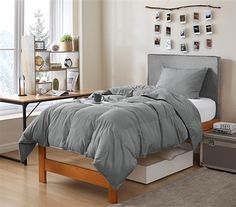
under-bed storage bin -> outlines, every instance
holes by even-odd
[[[148,184],[152,182],[172,174],[187,168],[193,166],[193,153],[192,149],[174,148],[176,149],[169,150],[151,155],[150,155],[146,158],[139,159],[138,164],[134,170],[127,178],[127,179],[139,182],[144,184]]]

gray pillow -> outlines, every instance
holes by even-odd
[[[199,98],[199,94],[207,71],[207,68],[197,69],[181,69],[173,68],[163,67],[160,77],[159,81],[158,81],[156,86],[164,88],[176,94],[182,95],[186,97],[187,98],[195,99]]]

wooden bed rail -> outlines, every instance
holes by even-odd
[[[113,189],[109,183],[103,175],[99,172],[95,170],[89,169],[75,165],[68,164],[54,160],[48,159],[46,157],[46,147],[45,147],[38,145],[38,149],[39,171],[39,182],[44,183],[48,182],[47,181],[47,171],[70,177],[77,180],[89,183],[95,185],[103,187],[107,189],[108,189],[108,201],[113,204],[118,202],[118,190]],[[214,123],[220,120],[217,119],[213,119],[213,120],[206,122],[202,124],[203,131],[205,131],[209,130],[213,127],[213,123]]]
[[[39,182],[46,183],[47,181],[47,171],[70,177],[77,180],[89,183],[95,185],[103,187],[108,189],[108,201],[113,204],[118,202],[118,190],[113,189],[112,187],[106,179],[100,172],[93,170],[74,165],[64,163],[49,159],[46,158],[46,147],[45,147],[38,145],[38,149],[39,171]]]

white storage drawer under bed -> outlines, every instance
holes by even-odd
[[[185,146],[180,146],[170,150],[167,150],[163,152],[156,153],[145,158],[142,158],[138,160],[138,164],[134,170],[127,178],[127,179],[131,180],[145,184],[148,184],[152,182],[172,174],[190,167],[193,166],[193,153],[192,149],[188,146],[184,145]]]

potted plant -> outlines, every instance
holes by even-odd
[[[62,35],[61,42],[61,51],[72,51],[72,36],[70,35],[64,35],[63,37]]]

